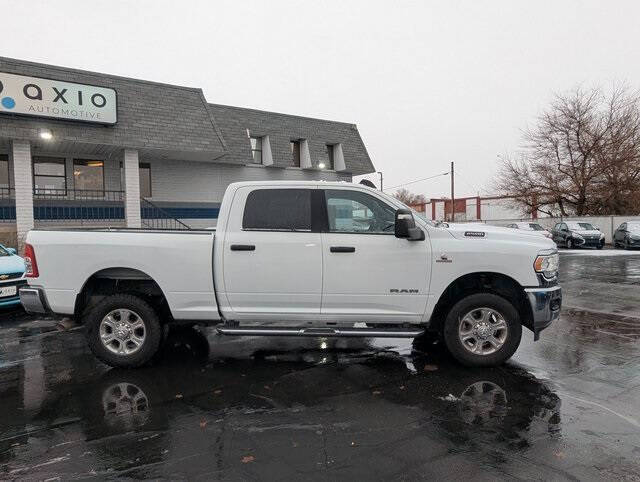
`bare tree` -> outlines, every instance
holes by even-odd
[[[638,208],[636,204],[640,191],[640,105],[638,95],[623,88],[616,88],[606,97],[599,88],[587,91],[578,88],[568,94],[556,95],[549,109],[540,116],[536,127],[524,132],[524,147],[518,158],[507,158],[503,160],[495,187],[502,193],[514,196],[516,203],[528,210],[537,209],[548,214],[575,215],[598,214],[629,214]]]
[[[425,196],[421,194],[415,194],[411,192],[406,188],[402,188],[394,193],[394,197],[396,198],[405,204],[410,205],[423,204],[427,202],[427,200]]]

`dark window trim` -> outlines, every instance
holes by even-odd
[[[73,166],[80,165],[84,165],[81,163],[96,162],[102,162],[102,189],[94,189],[88,191],[102,191],[104,196],[106,184],[105,171],[105,160],[99,159],[73,158]],[[74,191],[81,191],[83,190],[76,189],[76,185],[75,172],[74,175]],[[88,167],[93,167],[91,166],[87,166],[87,164],[83,164]]]
[[[298,138],[300,139],[290,139],[290,150],[293,167],[297,167],[300,168],[301,166],[301,143],[304,139]],[[298,155],[297,164],[295,164],[296,160],[294,156],[294,145],[298,145],[297,152],[298,150]]]
[[[31,164],[32,170],[32,191],[33,195],[42,195],[62,197],[66,197],[68,193],[67,165],[66,158],[62,157],[44,156],[33,156]],[[42,192],[36,192],[36,186],[35,184],[36,176],[41,177],[45,177],[64,178],[64,193],[58,193],[54,194]],[[64,168],[64,175],[44,175],[35,173],[35,165],[40,163],[62,164]],[[57,192],[62,190],[56,189]],[[46,189],[42,189],[44,192]]]

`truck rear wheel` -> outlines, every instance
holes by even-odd
[[[520,343],[522,332],[521,322],[517,309],[506,299],[490,293],[476,293],[468,296],[457,302],[448,313],[444,326],[444,341],[449,351],[456,360],[467,366],[484,367],[500,365],[514,354]]]
[[[158,316],[151,306],[144,300],[136,296],[124,294],[116,294],[105,298],[89,311],[84,320],[86,327],[86,335],[89,346],[94,355],[106,364],[115,367],[136,367],[141,366],[149,362],[160,347],[163,335],[163,331]]]

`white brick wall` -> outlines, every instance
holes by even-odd
[[[134,228],[141,228],[140,196],[139,181],[139,167],[138,150],[124,149],[123,154],[123,173],[125,197],[125,215],[127,227]]]
[[[16,210],[16,227],[19,252],[23,252],[27,232],[34,228],[33,207],[31,151],[30,145],[28,141],[19,141],[15,140],[12,142],[11,153],[13,168]]]
[[[274,180],[309,180],[320,179],[330,181],[340,180],[351,181],[351,175],[328,171],[306,170],[291,168],[286,169],[260,166],[238,166],[200,162],[172,161],[155,161],[151,160],[152,201],[200,202],[221,202],[226,187],[232,182],[245,181]]]

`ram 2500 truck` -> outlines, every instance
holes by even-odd
[[[523,325],[536,335],[560,315],[561,290],[557,282],[558,256],[555,244],[546,238],[514,230],[481,225],[435,225],[420,218],[398,200],[366,186],[344,183],[275,181],[231,183],[224,196],[215,231],[163,231],[132,229],[34,230],[28,233],[25,252],[28,286],[20,290],[21,301],[28,312],[69,315],[85,325],[88,344],[98,358],[111,366],[132,367],[147,363],[159,349],[170,324],[214,324],[222,335],[413,337],[419,342],[438,337],[457,361],[470,366],[493,366],[511,357],[520,343]]]

